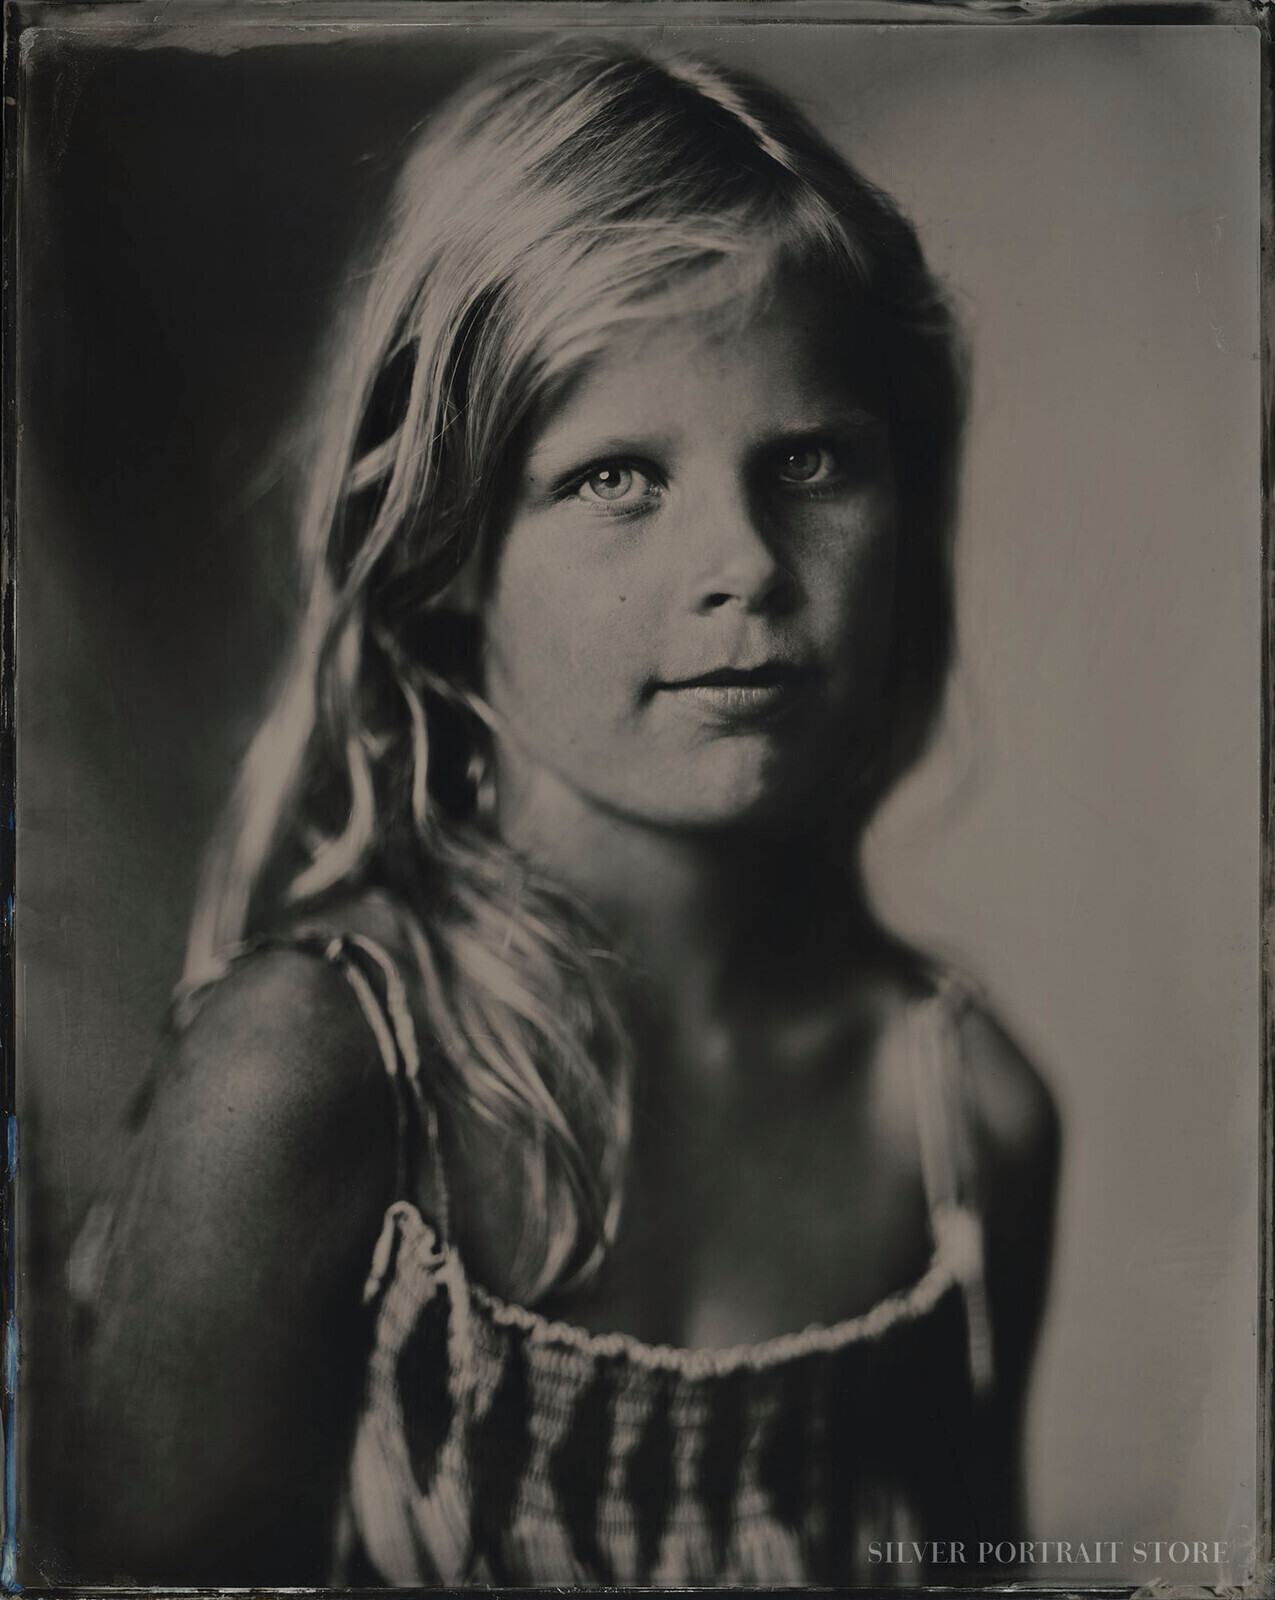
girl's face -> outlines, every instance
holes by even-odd
[[[849,751],[876,720],[890,643],[894,595],[894,491],[888,437],[855,381],[825,302],[781,295],[748,320],[725,326],[682,318],[644,326],[605,352],[542,419],[517,479],[485,616],[488,698],[509,732],[501,761],[554,778],[587,802],[652,825],[698,828],[808,820],[811,801],[839,806]]]

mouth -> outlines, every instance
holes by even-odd
[[[722,667],[684,678],[661,682],[656,685],[656,693],[672,696],[722,722],[738,722],[767,719],[792,709],[800,700],[816,676],[812,668],[787,661],[770,661],[751,667]]]

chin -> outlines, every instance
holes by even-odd
[[[794,763],[770,764],[763,770],[738,761],[734,767],[700,774],[698,783],[670,784],[655,793],[649,777],[622,798],[617,797],[611,808],[632,820],[666,830],[702,834],[746,833],[776,839],[808,833],[826,809],[828,786],[797,770]]]

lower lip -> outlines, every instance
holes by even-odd
[[[772,684],[694,684],[668,687],[664,692],[689,708],[693,708],[707,719],[724,724],[742,724],[768,722],[790,711],[804,695],[809,680],[801,679]]]

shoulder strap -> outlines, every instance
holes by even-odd
[[[912,1007],[909,1057],[912,1070],[922,1174],[935,1244],[949,1252],[963,1288],[967,1313],[971,1375],[977,1391],[987,1390],[993,1381],[993,1352],[984,1276],[983,1225],[973,1092],[960,1034],[960,1018],[973,1002],[976,994],[963,982],[944,970],[935,977],[934,993]]]
[[[975,1114],[959,1028],[960,1019],[973,1000],[967,987],[945,974],[936,979],[934,993],[912,1006],[909,1046],[923,1179],[931,1215],[944,1205],[966,1205],[978,1209],[978,1170],[974,1132]]]
[[[443,1161],[437,1110],[431,1098],[424,1093],[420,1075],[420,1053],[406,988],[395,961],[380,943],[361,934],[344,933],[327,940],[322,953],[344,976],[355,994],[380,1051],[382,1062],[394,1089],[398,1124],[395,1198],[415,1194],[414,1130],[421,1125],[425,1131],[429,1162],[429,1184],[433,1202],[435,1232],[444,1243],[450,1238],[450,1205]]]

